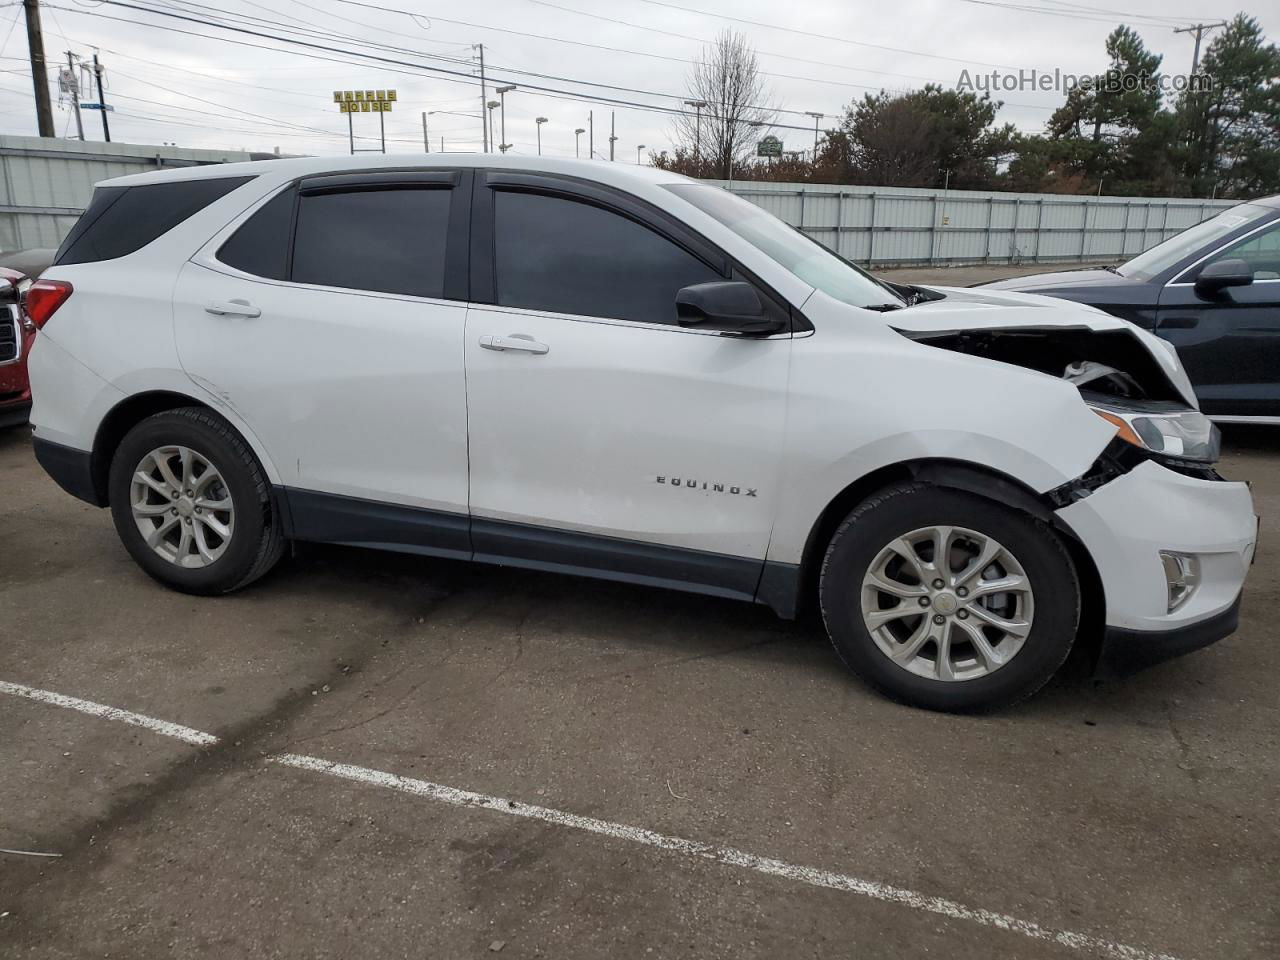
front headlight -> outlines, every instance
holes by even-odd
[[[1089,405],[1095,414],[1117,427],[1119,438],[1140,448],[1162,457],[1214,464],[1219,459],[1220,437],[1217,427],[1200,412],[1164,403],[1123,405],[1116,403],[1089,400]]]

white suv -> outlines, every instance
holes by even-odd
[[[877,280],[757,207],[711,185],[624,164],[451,154],[443,157],[311,158],[144,174],[105,182],[26,302],[40,333],[30,359],[37,458],[67,491],[110,510],[123,543],[147,574],[182,591],[218,595],[266,574],[290,539],[341,543],[602,577],[765,603],[786,618],[815,600],[840,657],[866,680],[900,700],[937,709],[988,709],[1031,695],[1057,670],[1078,638],[1099,646],[1106,661],[1127,667],[1211,642],[1232,632],[1257,530],[1248,489],[1213,472],[1218,443],[1169,344],[1087,306],[1023,294],[896,285]]]

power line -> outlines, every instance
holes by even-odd
[[[971,64],[1017,70],[1022,68],[1013,65],[958,58],[855,40],[793,28],[781,25],[703,10],[661,0],[638,0],[638,2],[688,13],[760,27],[812,38],[856,46],[882,50],[895,53],[934,59],[963,64]],[[353,2],[353,0],[339,0],[339,2]]]
[[[379,63],[405,67],[441,75],[456,82],[475,84],[480,81],[469,73],[396,59],[358,51],[345,51],[339,48],[289,37],[284,37],[258,30],[217,21],[189,16],[169,10],[146,7],[119,0],[100,0],[104,4],[172,18],[201,25],[322,51],[359,57]],[[523,82],[523,87],[553,98],[566,98],[581,102],[598,103],[672,115],[695,116],[692,112],[676,108],[625,100],[620,98],[599,96]],[[261,49],[277,49],[176,29],[173,31],[211,40],[234,43]],[[162,29],[173,29],[156,24],[113,17],[86,10],[81,12],[88,15]],[[809,127],[774,123],[769,126],[779,129],[794,129],[809,132]],[[581,83],[573,79],[556,77],[560,82]]]
[[[1064,0],[1039,0],[1039,2],[1081,11],[1106,14],[1111,17],[1139,18],[1167,22],[1171,24],[1179,24],[1186,23],[1188,18],[1171,17],[1157,14],[1142,14],[1124,11],[1119,11],[1101,7],[1088,6]]]
[[[1168,27],[1179,21],[1166,21],[1162,19],[1153,22],[1142,19],[1143,15],[1099,15],[1088,12],[1081,8],[1074,9],[1068,8],[1057,10],[1017,3],[996,2],[996,0],[959,0],[965,3],[1029,13],[1034,13],[1079,20],[1109,23],[1116,23],[1122,19],[1135,20],[1139,26],[1153,26]]]
[[[585,17],[671,37],[688,40],[706,45],[712,42],[708,39],[669,31],[566,6],[546,0],[528,0],[528,2]],[[800,63],[844,70],[881,74],[887,76],[923,81],[927,83],[941,83],[936,79],[914,75],[910,75],[799,57],[758,49],[757,54]],[[877,89],[871,86],[866,89]]]

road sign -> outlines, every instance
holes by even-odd
[[[109,112],[114,112],[114,106],[110,105],[104,105],[97,102],[83,102],[79,105],[81,109],[98,110],[102,110],[104,109]]]
[[[780,157],[783,153],[783,143],[777,136],[769,135],[762,138],[757,145],[756,155],[762,157]]]

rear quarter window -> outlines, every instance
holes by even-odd
[[[128,187],[106,187],[97,189],[89,205],[60,247],[54,261],[55,265],[95,262],[113,259],[132,253],[163,235],[210,204],[253,179],[253,177],[224,177],[184,181],[166,182]]]

